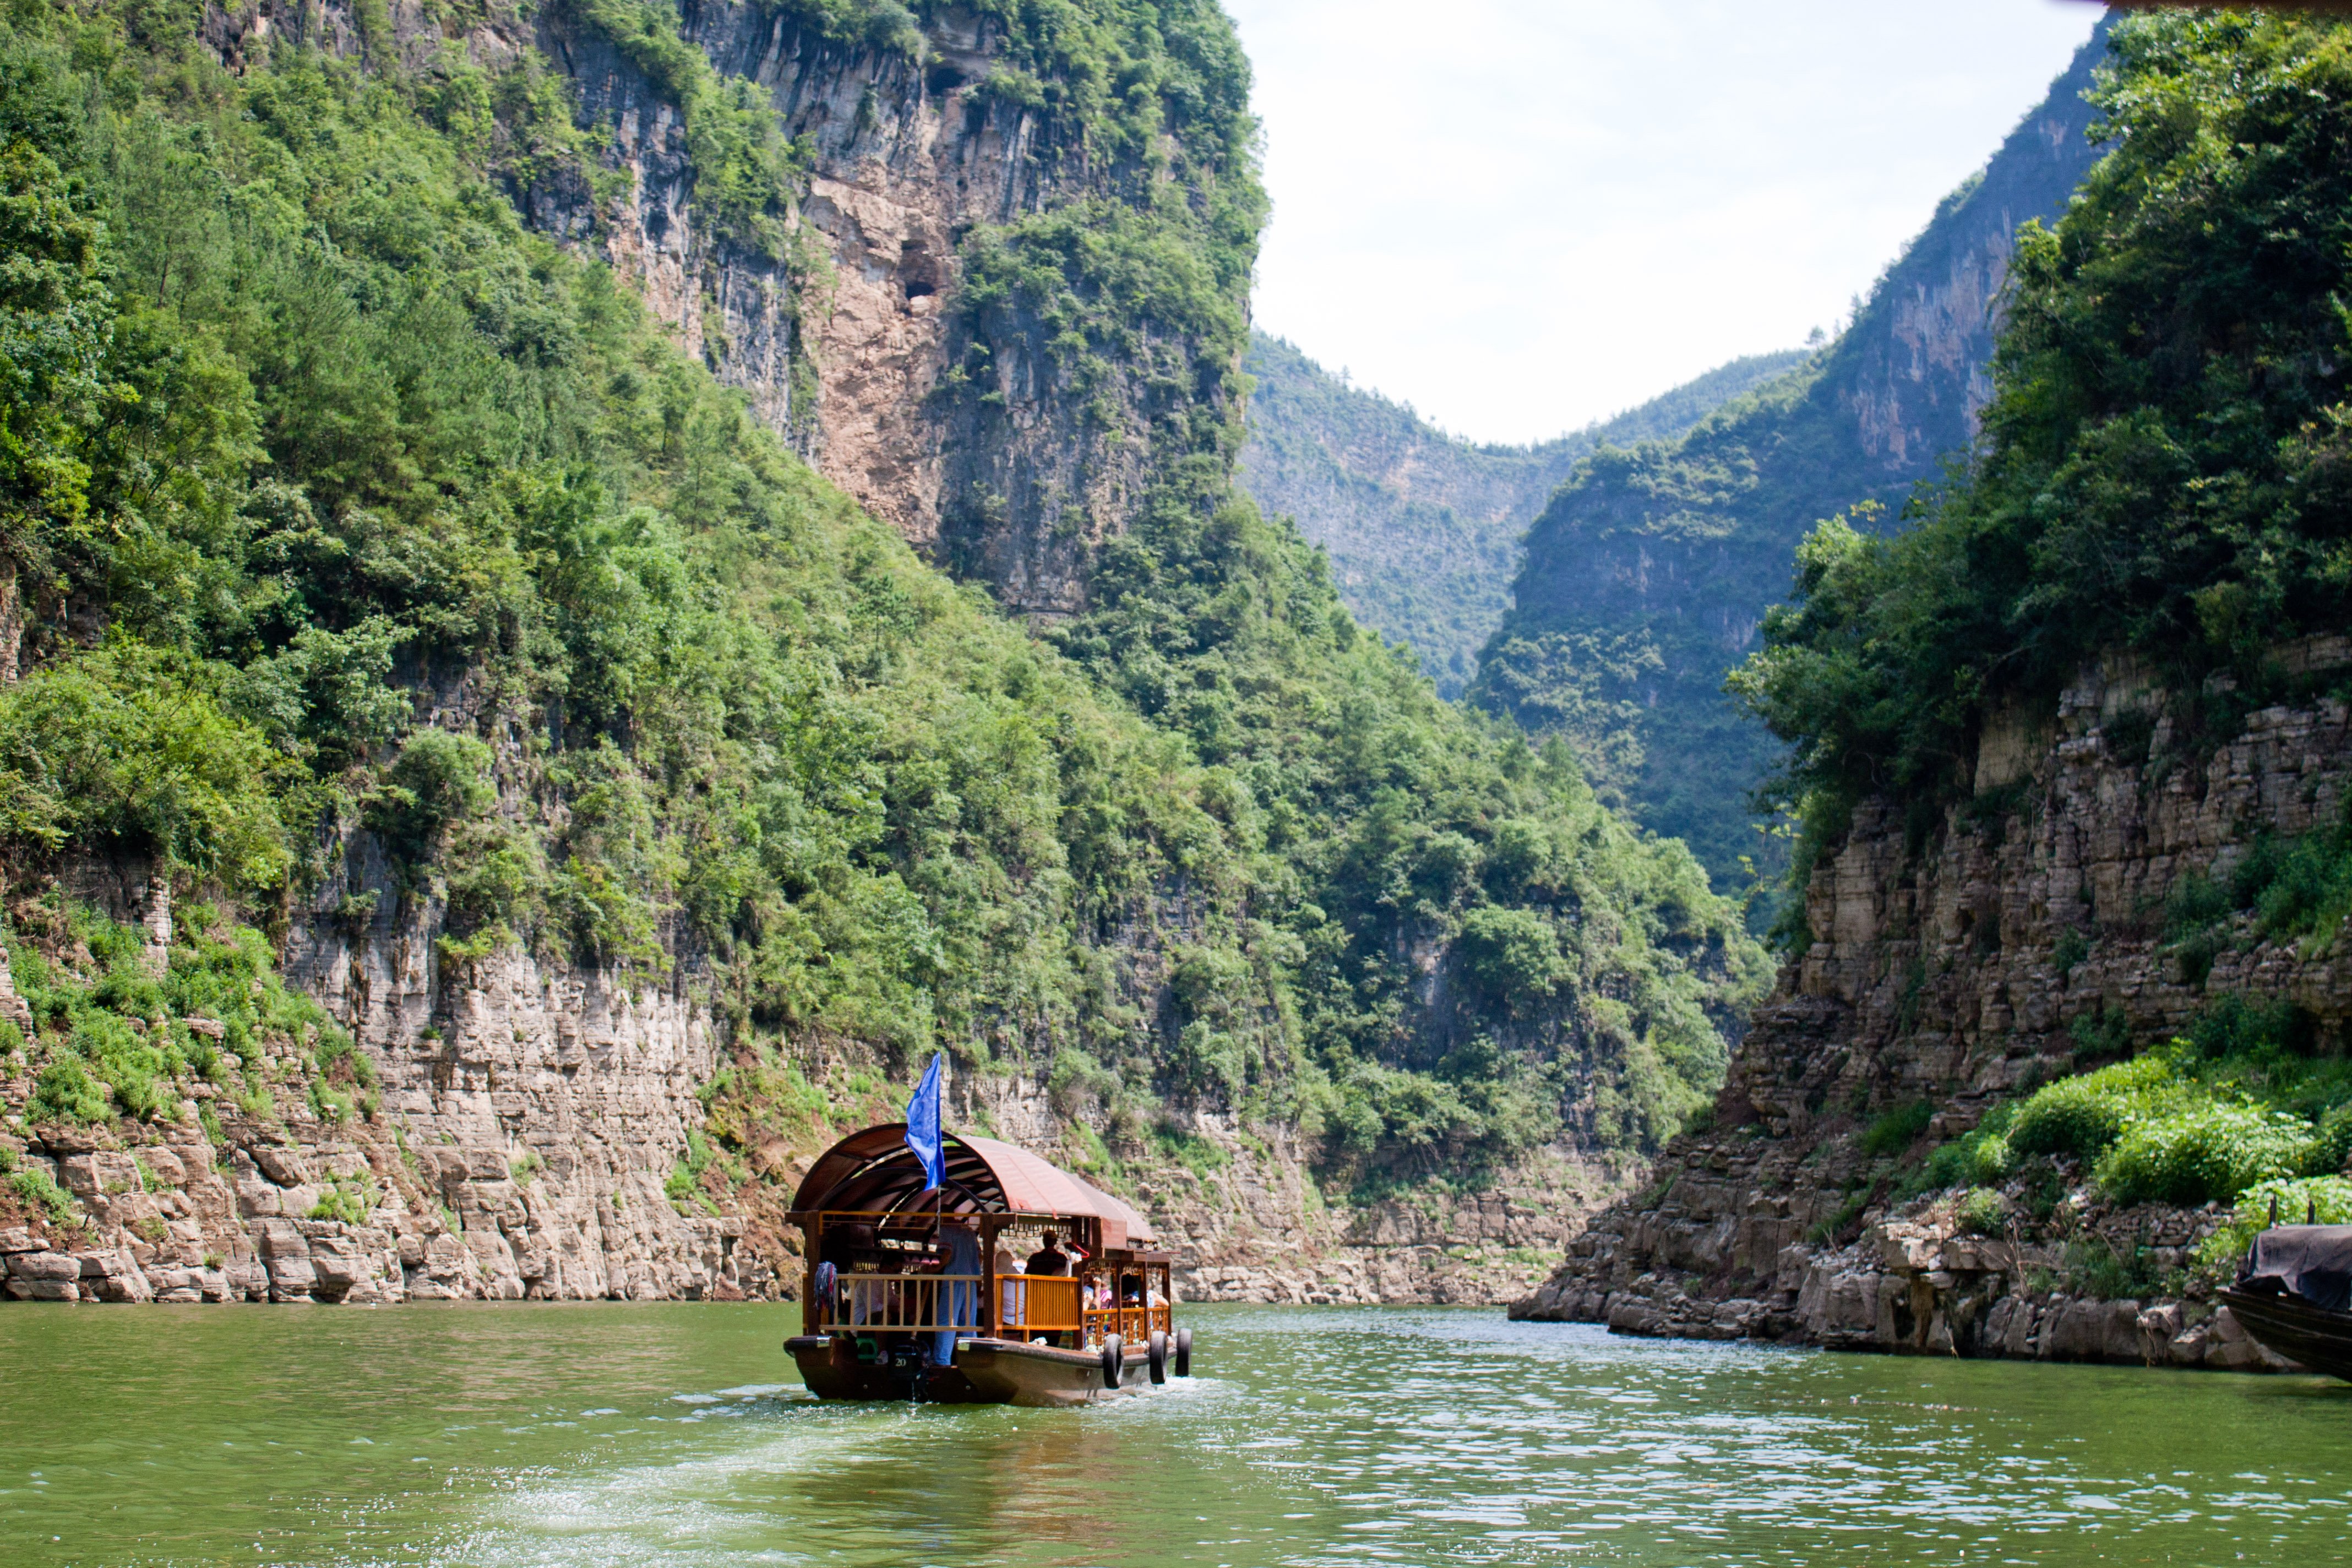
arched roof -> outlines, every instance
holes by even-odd
[[[1150,1223],[1130,1206],[1024,1149],[990,1138],[950,1133],[942,1135],[948,1173],[942,1208],[949,1214],[1009,1213],[1066,1217],[1091,1216],[1122,1223],[1130,1244],[1151,1240]],[[929,1190],[925,1173],[904,1141],[904,1122],[871,1126],[840,1141],[815,1162],[795,1193],[793,1209],[877,1214],[909,1205]]]

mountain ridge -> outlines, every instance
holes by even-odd
[[[1602,445],[1677,436],[1717,406],[1804,358],[1802,350],[1745,356],[1625,411],[1549,440],[1520,445],[1475,443],[1439,429],[1394,399],[1348,384],[1281,338],[1254,330],[1244,370],[1252,377],[1248,438],[1240,456],[1242,482],[1266,512],[1291,517],[1306,537],[1329,552],[1335,582],[1350,609],[1386,637],[1412,644],[1443,696],[1457,699],[1475,674],[1475,656],[1503,618],[1524,531],[1580,459]]]

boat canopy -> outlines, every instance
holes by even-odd
[[[2237,1288],[2249,1293],[2291,1295],[2328,1311],[2352,1310],[2352,1226],[2302,1225],[2273,1226],[2258,1233],[2242,1265]]]
[[[947,1215],[1006,1214],[1074,1218],[1095,1217],[1122,1227],[1129,1246],[1152,1240],[1150,1223],[1129,1205],[1029,1152],[996,1140],[965,1134],[942,1134],[947,1176],[940,1205]],[[873,1125],[842,1139],[816,1161],[798,1188],[792,1208],[797,1213],[878,1215],[912,1207],[930,1192],[926,1174],[905,1141],[904,1122]]]

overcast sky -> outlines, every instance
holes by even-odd
[[[1981,164],[2087,37],[2100,12],[2082,0],[1225,0],[1254,64],[1274,210],[1255,291],[1257,324],[1460,434],[1486,441],[1538,440],[1622,410],[1737,355],[1795,345],[1838,321],[1950,188]]]

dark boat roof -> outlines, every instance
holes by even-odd
[[[947,1214],[1012,1214],[1067,1218],[1093,1217],[1123,1224],[1129,1245],[1154,1239],[1150,1222],[1129,1205],[1033,1153],[998,1140],[948,1132],[942,1135],[948,1176],[941,1206]],[[904,1122],[871,1126],[840,1141],[816,1161],[794,1194],[793,1212],[879,1214],[911,1206],[929,1191],[926,1175],[905,1142]]]
[[[2342,1311],[2352,1306],[2352,1226],[2304,1225],[2270,1227],[2257,1234],[2239,1274],[2238,1289],[2251,1292],[2291,1295],[2323,1310]]]

